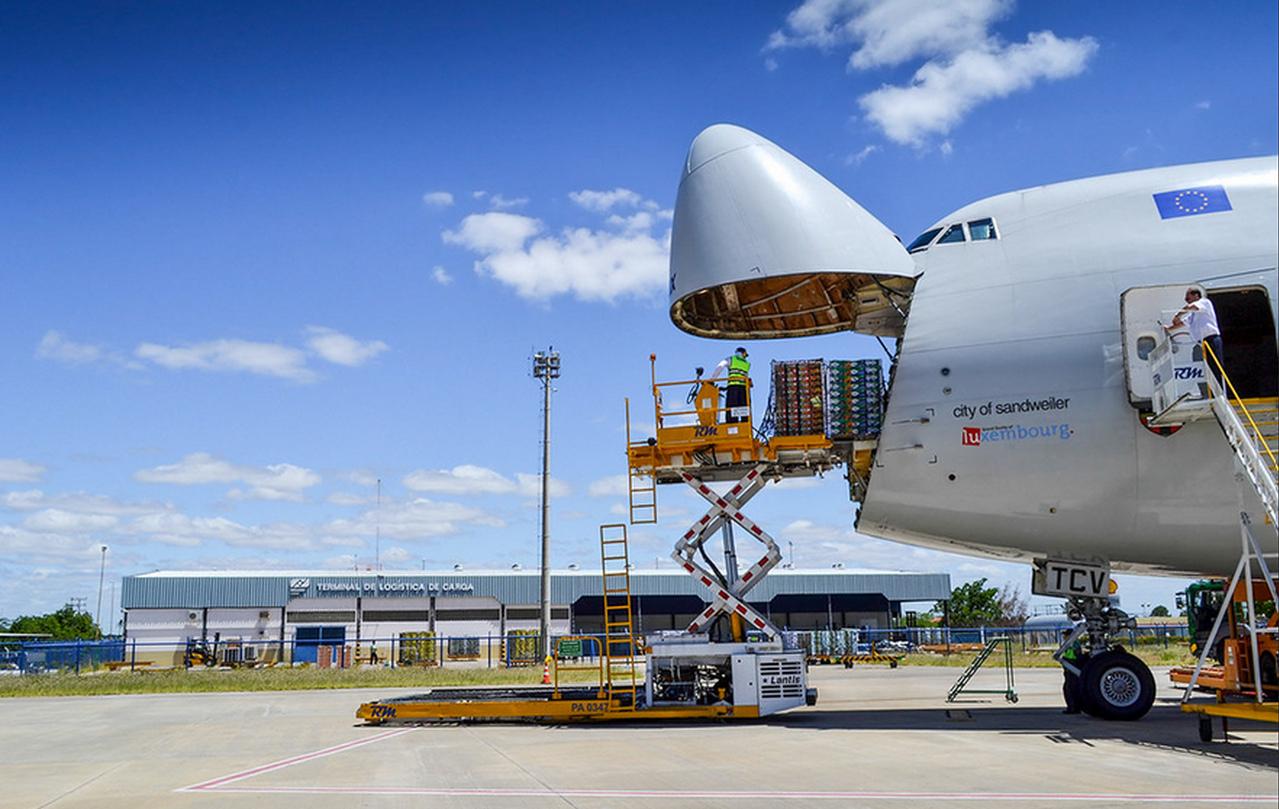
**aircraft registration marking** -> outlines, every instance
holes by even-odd
[[[1092,597],[1105,597],[1109,595],[1110,572],[1108,566],[1065,560],[1035,560],[1032,581],[1032,593],[1038,595],[1065,597],[1073,596]]]

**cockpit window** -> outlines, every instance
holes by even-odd
[[[962,224],[956,224],[949,227],[943,236],[938,240],[937,244],[954,243],[965,241],[965,236]]]
[[[908,252],[913,252],[926,248],[939,233],[942,228],[936,228],[924,232],[911,242],[908,248]]]
[[[993,220],[988,218],[968,222],[968,227],[971,240],[975,241],[982,240],[989,240],[998,239]]]

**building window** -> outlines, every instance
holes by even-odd
[[[536,620],[540,619],[540,608],[508,608],[506,614],[508,620]],[[551,620],[568,620],[570,616],[570,610],[566,607],[551,607]]]
[[[436,619],[441,622],[456,621],[499,621],[499,609],[493,608],[491,609],[469,609],[437,610]]]
[[[429,620],[428,610],[423,609],[417,610],[371,610],[363,612],[363,619],[368,622],[423,622]]]
[[[355,611],[307,611],[305,612],[287,612],[287,618],[288,622],[296,624],[310,623],[315,624],[339,624],[355,622]]]

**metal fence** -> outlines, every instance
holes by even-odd
[[[316,637],[290,640],[191,639],[184,643],[112,639],[100,641],[31,641],[0,644],[0,673],[72,672],[76,674],[105,669],[144,670],[217,667],[310,666],[325,668],[348,668],[369,665],[391,667],[535,668],[542,666],[537,633],[525,631],[501,635],[437,636],[428,632],[407,632],[395,636],[357,639]],[[965,628],[921,627],[917,628],[821,630],[783,633],[787,647],[815,654],[856,653],[872,651],[962,653],[994,636],[1008,636],[1022,652],[1055,649],[1067,628],[1007,627],[979,627]],[[1174,646],[1187,640],[1186,624],[1140,626],[1121,639],[1131,646]],[[597,658],[603,647],[601,635],[576,635],[566,639],[552,638],[552,648],[559,647],[560,658]]]

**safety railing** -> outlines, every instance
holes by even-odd
[[[689,426],[696,422],[705,425],[724,423],[731,416],[749,423],[751,416],[751,381],[746,379],[746,404],[733,407],[720,406],[720,396],[726,391],[728,380],[719,380],[700,377],[693,379],[657,382],[655,366],[656,356],[650,354],[652,392],[654,400],[655,427],[659,430],[670,427]],[[689,390],[691,386],[696,386],[693,409],[665,409],[663,405],[663,393],[668,390]],[[701,399],[714,388],[715,400],[712,406]],[[668,424],[667,419],[674,420],[688,419],[688,423]]]
[[[1213,409],[1255,489],[1272,524],[1279,520],[1279,486],[1276,481],[1276,456],[1269,446],[1266,437],[1226,373],[1222,364],[1206,341],[1202,346],[1206,364],[1211,361],[1206,381],[1212,394]],[[1251,435],[1240,420],[1236,408],[1242,412],[1251,429]],[[1262,450],[1269,459],[1268,465],[1263,461]],[[1211,372],[1214,368],[1221,381]]]
[[[1238,408],[1244,415],[1248,422],[1252,435],[1256,442],[1265,452],[1272,466],[1279,465],[1275,454],[1270,448],[1266,440],[1266,436],[1257,423],[1245,401],[1238,393],[1220,361],[1207,343],[1203,343],[1204,358],[1211,359],[1210,368],[1215,368],[1225,386],[1224,390],[1218,390],[1214,375],[1209,373],[1207,382],[1214,395],[1225,393],[1227,401]]]

